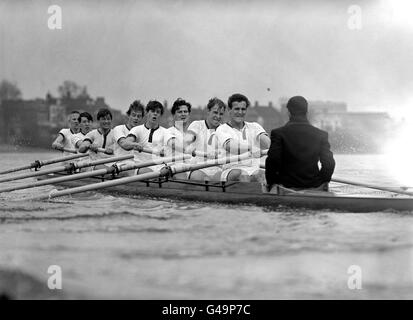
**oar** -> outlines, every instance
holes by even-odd
[[[97,190],[114,186],[122,185],[154,178],[171,176],[174,174],[188,171],[192,171],[233,162],[237,162],[251,158],[251,153],[249,152],[241,155],[221,158],[204,162],[200,164],[189,164],[183,163],[170,167],[165,167],[157,172],[151,172],[129,177],[122,178],[88,185],[64,190],[51,192],[49,195],[44,195],[37,197],[26,199],[23,200],[43,200],[89,191]]]
[[[0,188],[0,193],[13,191],[31,188],[58,183],[76,180],[82,179],[84,178],[100,176],[108,174],[118,174],[125,171],[147,167],[164,163],[174,162],[178,158],[174,157],[169,157],[165,158],[160,158],[145,162],[120,165],[112,166],[105,168],[82,173],[47,179],[23,185],[11,187],[4,188]],[[183,155],[184,159],[188,159],[192,156],[187,155]],[[183,156],[179,156],[179,160],[181,160]]]
[[[334,178],[330,181],[346,184],[347,184],[374,189],[396,193],[408,195],[413,196],[413,192],[410,192],[402,190],[396,188],[384,187],[371,184],[353,181],[342,179]]]
[[[94,166],[111,162],[115,162],[133,158],[133,154],[117,157],[106,158],[94,161],[82,163],[71,163],[66,165],[58,166],[50,169],[33,172],[28,173],[0,179],[0,182],[3,182],[19,180],[39,176],[46,175],[51,173],[55,173],[65,171],[71,171],[82,168]]]
[[[63,149],[58,149],[56,150],[60,150],[64,152],[70,153],[74,153],[74,154],[78,153],[78,151],[74,149],[73,149],[61,148]],[[106,153],[106,149],[102,148],[98,148],[97,152],[104,153]]]
[[[55,149],[63,152],[64,152],[76,154],[77,152],[77,150],[73,149],[61,148],[63,149]]]
[[[402,190],[395,188],[384,187],[371,184],[346,180],[344,179],[332,178],[331,181],[334,182],[340,183],[347,184],[374,189],[385,191],[413,196],[413,192],[410,192]],[[260,168],[265,169],[265,165],[260,165]]]
[[[37,169],[43,166],[56,163],[62,162],[79,158],[88,156],[88,154],[78,154],[74,155],[70,155],[53,159],[45,160],[37,160],[32,163],[29,165],[24,166],[10,169],[3,171],[0,172],[0,174],[5,174],[24,170],[31,169]]]

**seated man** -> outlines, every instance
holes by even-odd
[[[296,96],[288,100],[287,107],[290,117],[290,121],[282,127],[272,130],[271,135],[271,144],[266,161],[266,178],[268,191],[275,192],[280,184],[287,188],[300,189],[317,188],[324,191],[330,180],[335,168],[335,162],[331,151],[327,132],[321,130],[311,125],[307,119],[307,115],[308,105],[306,99],[300,96]],[[321,162],[321,170],[318,166],[318,162]]]
[[[191,108],[191,104],[188,102],[180,98],[178,98],[173,104],[171,109],[171,113],[173,117],[173,126],[172,126],[166,130],[169,132],[171,138],[167,142],[168,147],[166,148],[167,152],[166,156],[172,156],[176,158],[176,162],[181,162],[179,155],[183,153],[186,149],[187,141],[193,136],[189,137],[188,128],[190,118]],[[189,174],[188,172],[184,172],[173,175],[173,179],[187,179]]]
[[[93,123],[93,119],[92,115],[87,112],[82,112],[79,117],[79,127],[80,129],[78,133],[74,135],[72,135],[72,143],[76,150],[77,151],[80,144],[86,137],[86,136],[91,130],[92,125]]]
[[[216,130],[221,124],[221,120],[225,112],[226,106],[224,102],[217,98],[213,98],[208,101],[207,108],[207,115],[205,120],[196,120],[191,123],[188,128],[188,132],[190,136],[189,143],[191,143],[188,149],[190,151],[195,151],[197,155],[191,161],[195,163],[201,163],[207,160],[213,159],[219,156],[218,141],[216,135]],[[221,166],[214,166],[196,170],[190,173],[189,179],[194,180],[219,180],[221,176],[222,170]]]
[[[64,156],[70,155],[74,153],[63,150],[71,150],[75,151],[75,146],[73,142],[73,138],[79,131],[79,119],[80,113],[77,111],[72,111],[68,116],[69,128],[65,128],[60,130],[58,135],[52,144],[52,148],[58,150],[62,151]]]
[[[132,150],[127,150],[123,148],[123,145],[132,128],[142,124],[144,115],[144,111],[145,107],[139,100],[135,100],[129,107],[128,111],[126,112],[127,116],[127,122],[124,124],[116,126],[113,130],[116,143],[115,142],[114,152],[115,156],[119,156],[126,155],[132,153]]]
[[[256,122],[248,122],[244,121],[246,117],[247,111],[250,103],[247,97],[241,94],[234,94],[228,98],[229,121],[216,129],[216,135],[218,139],[220,147],[229,155],[236,155],[245,153],[251,151],[253,155],[252,159],[245,160],[239,163],[232,163],[224,165],[221,177],[222,181],[260,181],[264,180],[264,173],[260,166],[260,151],[268,149],[270,142],[268,135],[261,125]]]
[[[109,109],[100,109],[97,114],[97,118],[99,125],[99,127],[87,133],[86,137],[82,140],[74,141],[76,146],[80,145],[79,146],[79,152],[84,153],[90,150],[89,154],[91,160],[97,160],[99,159],[113,157],[113,152],[115,140],[114,141],[113,131],[111,126],[112,122],[112,114]],[[97,166],[94,168],[97,169],[104,167],[103,165]],[[109,163],[105,166],[109,166],[112,164]]]
[[[123,140],[122,147],[126,150],[135,150],[135,156],[134,160],[139,163],[151,161],[155,159],[159,159],[159,157],[163,152],[164,147],[167,145],[169,139],[173,138],[167,130],[159,124],[164,111],[164,106],[158,101],[154,100],[148,102],[145,110],[147,114],[145,123],[141,125],[133,127],[130,131],[127,137]],[[148,172],[153,172],[157,171],[165,165],[161,164],[138,169],[136,173],[142,174]],[[150,150],[152,154],[141,152],[143,149]]]

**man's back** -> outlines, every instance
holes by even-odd
[[[328,139],[328,133],[313,126],[304,118],[293,118],[285,126],[272,130],[271,135],[271,144],[266,161],[266,177],[268,185],[280,184],[286,187],[305,188],[314,188],[318,187],[324,183],[329,182],[334,171],[335,163]],[[321,171],[318,166],[319,160],[321,163]]]

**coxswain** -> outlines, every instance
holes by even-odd
[[[298,190],[307,189],[324,191],[328,191],[328,183],[331,179],[335,166],[335,162],[328,139],[328,133],[313,126],[309,122],[307,118],[308,104],[305,98],[301,96],[296,96],[289,99],[286,107],[289,113],[289,122],[282,127],[275,129],[271,131],[271,143],[265,165],[266,169],[265,173],[266,177],[268,191],[275,193],[284,193],[288,189]],[[320,162],[321,168],[318,167]]]

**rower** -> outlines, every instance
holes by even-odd
[[[113,155],[114,144],[115,142],[113,134],[113,130],[111,130],[112,114],[109,109],[100,109],[97,114],[97,120],[99,124],[98,128],[91,131],[87,134],[84,140],[80,143],[79,150],[80,153],[84,153],[90,150],[90,156],[91,160],[96,160],[98,159],[112,157]],[[99,148],[106,150],[103,152],[99,152]]]
[[[328,183],[331,179],[335,167],[335,163],[328,139],[328,133],[313,126],[309,122],[307,118],[308,104],[305,98],[301,96],[296,96],[289,99],[287,106],[290,119],[288,123],[282,127],[272,130],[271,135],[271,144],[266,161],[266,169],[265,173],[267,182],[267,190],[275,193],[279,190],[286,190],[283,188],[278,188],[279,185],[291,189],[314,189],[328,191]],[[319,161],[321,164],[321,169],[319,169]]]
[[[173,117],[173,126],[167,129],[169,133],[171,138],[167,142],[168,147],[167,150],[175,157],[178,153],[182,153],[186,150],[187,142],[190,138],[187,131],[188,128],[191,110],[191,104],[183,99],[179,98],[172,104],[171,113]],[[182,172],[173,176],[174,179],[188,179],[189,172]]]
[[[192,150],[199,153],[192,159],[197,163],[210,159],[216,158],[219,154],[218,141],[216,134],[215,135],[216,130],[221,123],[226,107],[225,103],[216,97],[209,100],[206,107],[207,111],[207,116],[205,120],[196,120],[191,123],[188,128],[188,134],[190,137],[191,149],[188,148],[188,152]],[[215,166],[192,171],[189,176],[189,179],[194,180],[219,180],[222,172],[221,167]]]
[[[122,144],[122,147],[126,150],[135,150],[135,161],[140,162],[150,161],[164,154],[164,148],[171,136],[166,128],[159,125],[160,119],[164,112],[164,107],[159,101],[153,100],[148,102],[145,110],[147,114],[146,118],[146,122],[142,125],[137,126],[131,129],[128,135]],[[141,174],[142,173],[156,171],[163,167],[165,165],[158,165],[150,167],[138,169],[137,173]],[[141,152],[144,148],[151,151],[152,154]]]
[[[127,136],[129,135],[131,129],[139,125],[141,125],[143,120],[145,107],[139,100],[135,100],[129,107],[128,111],[126,113],[128,117],[126,124],[119,125],[114,128],[113,132],[116,143],[115,142],[114,152],[115,156],[119,156],[131,153],[131,151],[124,148],[123,146]]]
[[[86,136],[91,130],[93,122],[93,118],[91,114],[87,112],[81,112],[79,116],[79,129],[80,129],[78,133],[74,135],[72,135],[72,143],[76,150],[79,148],[80,144],[85,138]]]
[[[68,116],[68,120],[69,128],[65,128],[60,130],[57,137],[52,144],[52,148],[58,150],[63,151],[64,156],[73,154],[65,151],[63,149],[71,150],[75,149],[74,145],[72,141],[72,137],[79,132],[79,119],[80,113],[77,111],[72,111]]]
[[[118,125],[113,129],[115,142],[114,152],[115,156],[120,156],[130,154],[134,151],[125,148],[126,138],[129,134],[131,129],[139,125],[141,125],[143,120],[145,107],[139,100],[135,100],[130,105],[128,110],[126,113],[128,117],[126,124]],[[135,161],[133,160],[125,160],[117,163],[118,167],[119,166],[131,164]],[[127,176],[134,175],[134,171],[131,170],[127,171],[123,171],[119,176]]]
[[[222,181],[264,181],[264,172],[260,167],[260,151],[268,148],[270,144],[270,140],[266,132],[258,122],[244,122],[250,102],[247,97],[241,94],[234,94],[229,97],[228,102],[229,115],[230,119],[227,123],[219,126],[216,131],[220,147],[228,154],[234,155],[244,153],[250,151],[255,156],[251,159],[243,161],[238,164],[234,164],[224,165],[221,177]]]

